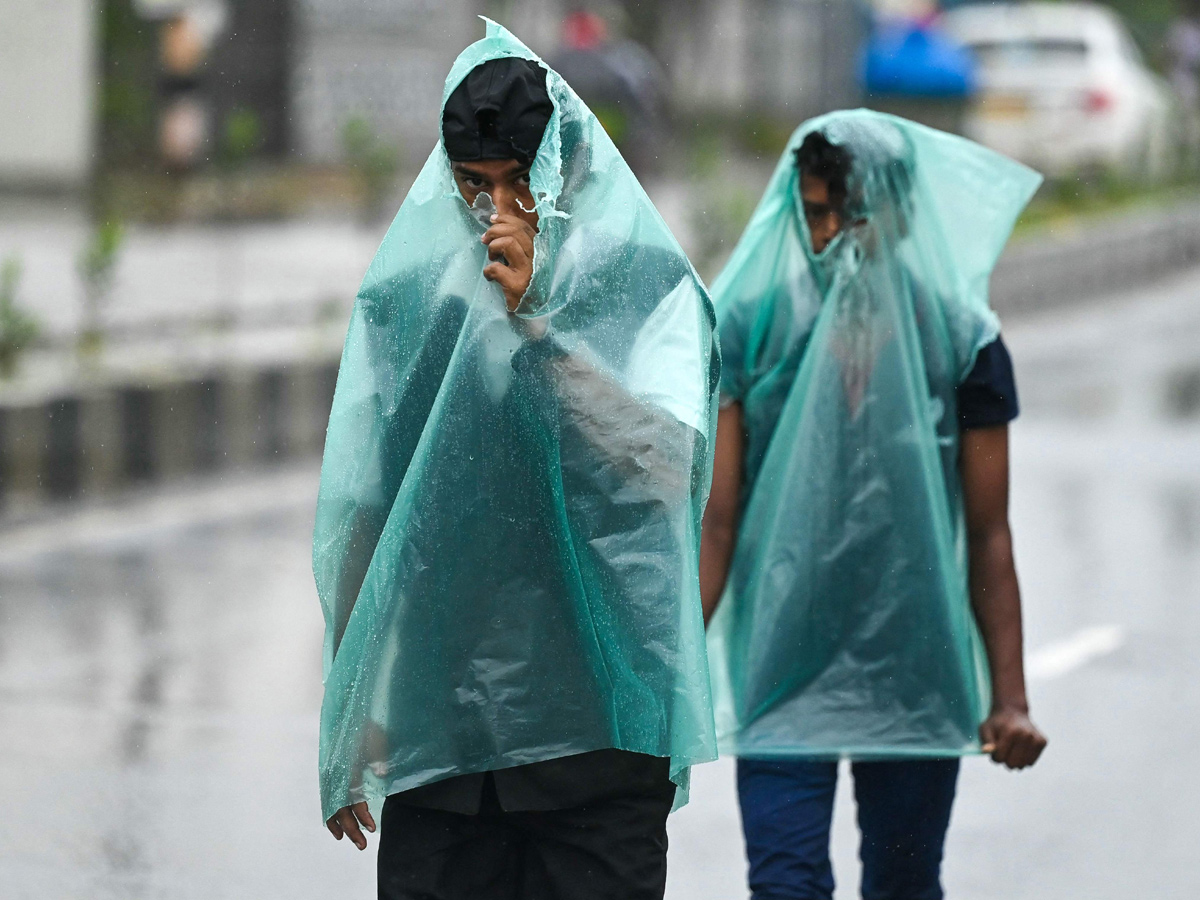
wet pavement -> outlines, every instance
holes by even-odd
[[[373,897],[372,857],[335,842],[320,827],[315,764],[322,624],[307,564],[316,466],[177,488],[0,530],[0,889],[0,897],[108,900]],[[1200,541],[1200,301],[1200,272],[1098,309],[1028,318],[1007,328],[1027,412],[1013,431],[1013,521],[1026,604],[1034,714],[1052,742],[1036,769],[1015,776],[978,759],[966,763],[948,846],[946,886],[955,900],[1185,898],[1200,896],[1198,853],[1200,785],[1191,765],[1200,729]],[[696,770],[692,804],[672,819],[670,900],[722,900],[747,896],[730,765],[725,761]],[[853,807],[841,791],[833,844],[841,898],[855,897]]]

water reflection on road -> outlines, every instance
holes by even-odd
[[[4,898],[222,898],[372,896],[371,860],[322,833],[314,780],[321,623],[307,562],[316,468],[306,468],[166,493],[0,532],[0,893]],[[1014,525],[1028,612],[1028,642],[1044,676],[1033,687],[1035,711],[1053,743],[1038,769],[1016,777],[973,759],[965,768],[948,850],[947,885],[956,898],[1189,897],[1200,895],[1200,878],[1193,863],[1199,790],[1189,761],[1200,731],[1195,646],[1200,638],[1200,344],[1200,276],[1190,276],[1098,313],[1054,315],[1011,325],[1006,333],[1018,365],[1025,414],[1014,433]],[[671,900],[744,897],[743,867],[728,763],[698,769],[692,805],[672,820]],[[835,838],[841,897],[854,896],[852,805],[842,792]]]
[[[0,826],[0,897],[125,898],[317,897],[343,883],[360,896],[371,889],[370,873],[336,857],[352,855],[322,834],[314,787],[321,623],[307,563],[314,466],[300,472],[220,488],[213,520],[187,526],[197,505],[214,506],[214,495],[183,492],[112,514],[95,514],[12,535],[0,555],[0,793],[6,813]],[[270,485],[276,511],[231,518],[247,488],[262,491]],[[65,542],[62,552],[42,552]]]

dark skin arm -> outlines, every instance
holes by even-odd
[[[373,554],[375,543],[382,528],[378,514],[360,512],[344,563],[344,572],[339,588],[343,595],[339,605],[345,613],[336,624],[339,645]],[[327,821],[327,829],[340,841],[345,834],[361,850],[366,850],[367,842],[362,827],[373,833],[376,827],[366,802],[359,802],[341,809]],[[376,753],[371,758],[378,758],[378,748],[369,748]]]
[[[712,485],[702,524],[700,560],[700,586],[705,625],[712,617],[723,593],[736,543],[739,511],[738,507],[742,478],[744,448],[743,411],[741,405],[735,403],[719,411],[715,447]]]
[[[971,603],[987,652],[993,688],[993,699],[990,714],[979,730],[981,743],[994,761],[1016,770],[1034,764],[1048,743],[1030,718],[1024,675],[1021,602],[1008,519],[1009,470],[1008,429],[1002,426],[966,431],[962,434],[960,466],[963,486],[968,535]]]

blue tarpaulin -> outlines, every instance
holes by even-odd
[[[889,21],[878,24],[864,51],[862,78],[865,90],[870,94],[949,98],[970,96],[975,90],[975,61],[968,51],[934,28],[907,21]]]

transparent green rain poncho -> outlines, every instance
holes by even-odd
[[[546,83],[555,107],[530,174],[539,219],[532,286],[511,316],[499,286],[484,279],[483,226],[458,193],[442,143],[435,148],[407,196],[362,283],[349,327],[327,436],[314,540],[314,570],[327,624],[319,773],[324,813],[443,779],[613,747],[671,759],[672,779],[685,788],[688,766],[716,757],[698,585],[699,523],[708,488],[719,369],[711,304],[691,265],[598,122],[562,79],[550,71]],[[489,21],[486,38],[465,49],[448,76],[442,102],[475,65],[503,56],[538,58],[504,29]]]
[[[862,110],[835,113],[804,124],[794,133],[759,206],[713,291],[723,352],[722,398],[743,404],[746,438],[741,522],[727,588],[710,627],[709,643],[721,750],[748,757],[886,757],[951,756],[974,752],[990,697],[985,658],[970,609],[958,453],[956,390],[982,348],[999,336],[999,322],[986,301],[989,276],[1019,213],[1041,181],[1036,173],[973,143],[893,117]],[[818,131],[852,156],[844,230],[816,256],[801,205],[795,151],[810,132]]]

